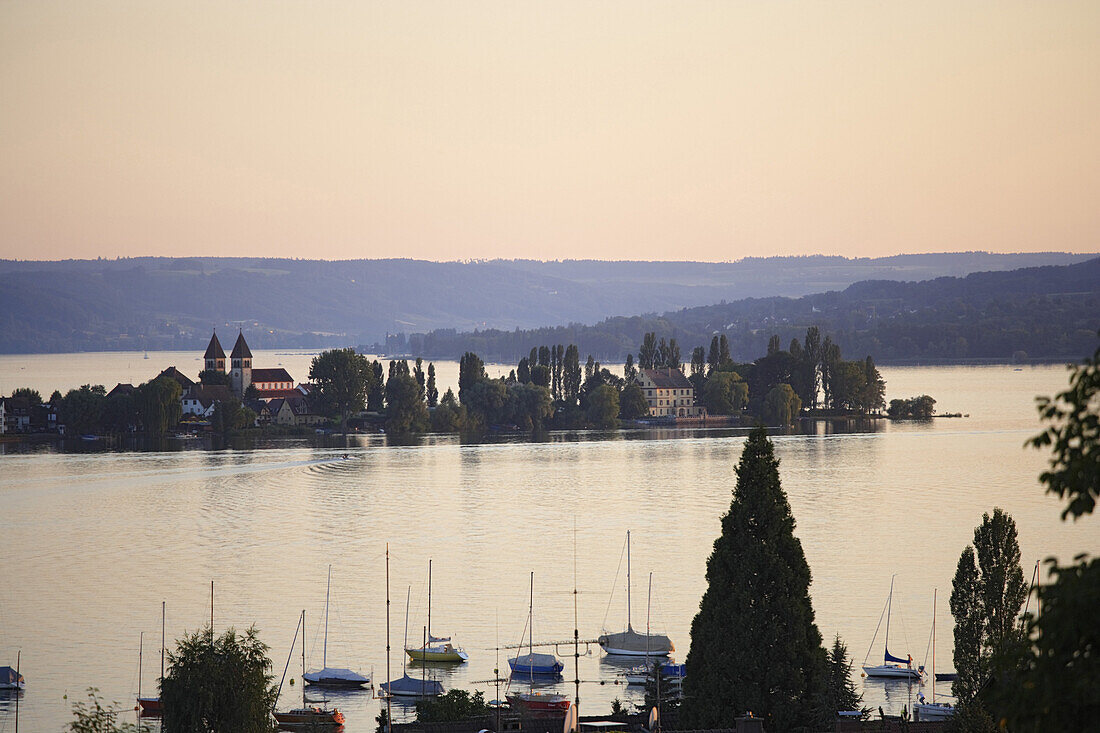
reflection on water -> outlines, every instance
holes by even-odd
[[[645,598],[645,577],[654,572],[652,627],[670,634],[681,662],[690,646],[688,630],[705,587],[705,564],[729,501],[744,430],[626,431],[607,441],[599,434],[550,434],[537,443],[505,436],[486,443],[465,443],[451,436],[423,436],[408,446],[391,446],[384,436],[355,436],[348,461],[328,437],[269,442],[263,450],[174,450],[139,453],[20,453],[0,458],[0,535],[16,557],[5,563],[0,591],[0,664],[13,663],[19,648],[28,687],[19,708],[25,730],[60,730],[89,685],[129,709],[138,688],[138,637],[159,638],[161,601],[166,601],[169,640],[208,623],[210,579],[216,580],[214,628],[257,626],[281,674],[300,609],[308,609],[307,665],[320,666],[326,567],[333,564],[329,663],[356,669],[380,682],[386,677],[386,542],[391,551],[391,677],[401,675],[404,591],[413,586],[410,633],[426,624],[426,563],[433,558],[432,627],[453,634],[471,656],[467,664],[431,670],[447,688],[461,686],[495,697],[494,668],[506,673],[509,651],[496,648],[521,643],[528,611],[529,572],[536,572],[536,643],[573,638],[574,521],[581,639],[626,627],[621,573],[616,580],[625,530],[632,529],[634,599]],[[869,432],[848,432],[821,425],[806,433],[775,436],[781,475],[813,575],[812,594],[817,621],[826,642],[841,634],[857,668],[870,644],[892,574],[897,574],[890,641],[892,654],[921,657],[928,637],[932,589],[947,594],[958,556],[984,511],[1000,505],[1016,518],[1025,565],[1043,557],[1100,551],[1094,527],[1060,522],[1057,501],[1044,495],[1035,478],[1045,465],[1042,454],[1021,447],[1037,429],[1031,396],[1056,391],[1065,380],[1064,370],[912,370],[886,378],[936,396],[947,410],[971,413],[971,419],[912,424],[877,422]],[[643,692],[617,684],[624,664],[594,650],[580,659],[582,705],[592,714],[607,713],[613,698],[639,704]],[[347,716],[349,733],[374,730],[381,703],[368,691],[328,696]],[[868,706],[896,713],[910,702],[908,689],[859,679]],[[949,669],[951,616],[940,603],[938,668]],[[0,730],[12,729],[12,705],[0,697]],[[301,688],[284,686],[280,706],[297,704]],[[572,648],[559,648],[569,681],[573,678]],[[145,664],[141,689],[153,689],[156,670]],[[549,687],[572,695],[571,681]]]

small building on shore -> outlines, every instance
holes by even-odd
[[[681,370],[670,368],[661,369],[641,369],[634,381],[641,387],[649,408],[652,417],[676,417],[685,418],[706,416],[706,408],[696,404],[694,387]]]

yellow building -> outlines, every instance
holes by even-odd
[[[640,369],[635,381],[641,388],[648,404],[651,417],[706,417],[706,411],[704,407],[695,404],[694,387],[680,369]]]

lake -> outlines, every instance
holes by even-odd
[[[498,645],[518,644],[528,613],[529,573],[534,572],[535,642],[572,638],[575,563],[582,639],[626,625],[624,534],[632,529],[632,625],[669,633],[682,660],[690,646],[688,629],[705,587],[705,562],[729,501],[745,432],[707,429],[552,434],[540,443],[513,439],[467,445],[448,435],[388,446],[384,436],[353,436],[352,460],[312,439],[273,441],[263,450],[152,453],[53,453],[51,450],[0,455],[0,536],[7,556],[0,572],[0,664],[14,663],[17,648],[29,686],[19,704],[24,729],[59,731],[70,718],[70,704],[98,686],[106,699],[131,707],[138,688],[138,633],[146,632],[142,692],[153,690],[159,667],[160,601],[166,601],[169,641],[208,622],[212,579],[216,631],[255,624],[271,651],[277,677],[286,662],[300,610],[307,609],[309,666],[321,666],[326,570],[332,564],[328,663],[385,678],[385,548],[390,545],[392,666],[400,674],[406,593],[412,590],[408,623],[409,644],[421,638],[426,623],[427,560],[433,559],[432,633],[451,636],[471,654],[464,667],[434,673],[446,687],[482,689],[490,700]],[[972,539],[973,528],[996,505],[1012,513],[1018,525],[1026,576],[1037,559],[1100,551],[1096,520],[1059,521],[1060,504],[1036,482],[1047,459],[1022,445],[1039,428],[1032,399],[1065,387],[1067,371],[1060,367],[882,367],[889,398],[931,393],[941,410],[970,416],[922,423],[879,423],[859,433],[825,429],[775,436],[780,472],[813,575],[811,590],[817,623],[827,642],[838,632],[846,642],[856,666],[857,682],[868,706],[897,711],[911,702],[906,685],[859,681],[858,668],[870,646],[893,575],[897,575],[890,652],[925,661],[934,588],[939,588],[937,665],[950,669],[952,619],[946,604],[959,552]],[[0,390],[26,384],[47,392],[88,382],[144,381],[172,362],[184,369],[183,355],[0,356]],[[641,693],[613,683],[623,666],[602,656],[594,644],[579,662],[584,715],[608,712],[613,698],[640,703]],[[348,716],[347,731],[373,731],[380,704],[366,693],[329,696]],[[296,379],[304,379],[310,356],[285,353],[281,360]],[[0,698],[0,732],[13,729],[12,700]],[[439,364],[441,390],[454,382],[455,364]],[[300,701],[300,687],[284,687],[282,707]],[[572,680],[572,647],[558,649]],[[881,659],[882,633],[869,658]],[[646,603],[649,573],[653,572],[652,603]],[[297,651],[289,674],[301,675]]]

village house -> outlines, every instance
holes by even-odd
[[[4,398],[0,398],[0,434],[4,434],[7,432],[6,427],[6,401]]]
[[[4,432],[12,433],[17,432],[29,432],[31,427],[32,409],[29,401],[24,398],[17,398],[9,397],[0,399],[3,404],[3,418]]]
[[[649,407],[650,415],[656,417],[706,417],[706,408],[695,404],[694,386],[679,369],[666,368],[664,369],[640,369],[635,381],[642,390]]]
[[[188,388],[184,393],[181,399],[182,415],[193,415],[202,418],[208,418],[212,416],[217,402],[230,401],[235,398],[226,385],[209,385],[197,384]]]

